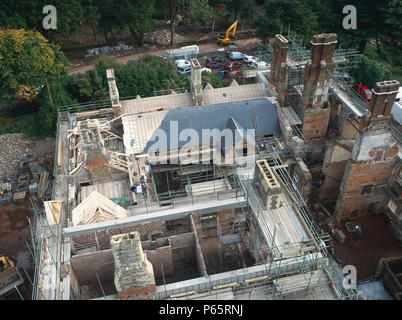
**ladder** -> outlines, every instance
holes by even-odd
[[[255,135],[257,138],[257,136],[259,137],[260,136],[260,132],[258,124],[258,122],[256,114],[256,110],[252,110],[252,115],[253,123],[255,131]]]

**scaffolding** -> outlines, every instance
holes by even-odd
[[[345,91],[351,98],[354,103],[363,110],[367,110],[367,102],[354,91],[350,88],[357,82],[353,78],[353,71],[357,66],[357,59],[359,55],[358,50],[351,48],[342,48],[341,45],[334,50],[333,59],[335,63],[335,67],[332,74],[331,87],[337,87]],[[288,91],[288,95],[301,95],[304,82],[304,69],[310,58],[310,52],[303,44],[303,40],[297,37],[296,32],[292,33],[289,28],[286,38],[289,42],[286,60],[286,78]],[[257,57],[264,61],[271,62],[273,55],[273,45],[269,44],[257,46]],[[329,95],[335,94],[335,90],[330,90]],[[295,110],[301,118],[301,113]],[[272,80],[268,74],[268,80]]]

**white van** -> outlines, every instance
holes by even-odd
[[[230,60],[231,59],[232,60],[243,59],[245,55],[243,53],[234,51],[235,52],[230,52],[228,56]]]

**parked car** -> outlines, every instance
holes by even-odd
[[[185,67],[179,67],[177,72],[180,74],[185,75],[191,75],[191,67],[187,66],[183,66]]]
[[[235,51],[231,51],[228,55],[229,59],[234,60],[236,60],[243,59],[245,55],[243,53]]]
[[[207,63],[211,61],[216,62],[222,63],[223,64],[225,63],[225,59],[224,58],[216,57],[212,57],[208,59],[207,58]]]
[[[372,91],[366,86],[362,84],[356,84],[351,88],[355,91],[361,96],[366,99],[369,100],[372,98]]]
[[[260,60],[258,58],[254,56],[244,55],[243,60],[244,62],[248,64],[252,63],[256,63]]]
[[[258,69],[262,69],[271,67],[270,66],[270,64],[269,64],[264,61],[259,61],[257,62],[250,62],[248,65],[253,68]]]
[[[180,60],[176,60],[175,63],[178,68],[185,67],[191,67],[191,65],[190,61],[183,59],[178,59]]]
[[[233,78],[237,78],[241,76],[242,74],[241,70],[235,70],[228,72],[227,77]]]
[[[218,71],[216,75],[221,79],[227,78],[226,77],[228,73],[228,71],[226,70],[222,70]]]
[[[230,71],[240,68],[241,68],[242,64],[243,63],[239,62],[232,61],[225,64],[224,69]]]
[[[212,69],[216,69],[222,67],[223,63],[212,61],[210,61],[206,63],[206,67]]]
[[[334,70],[332,76],[335,79],[345,80],[346,81],[351,80],[351,78],[349,74],[344,72],[340,72],[336,70]]]
[[[201,70],[201,74],[202,72],[206,72],[211,73],[211,69],[207,68],[202,68]]]

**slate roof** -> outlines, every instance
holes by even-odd
[[[238,124],[245,129],[254,129],[254,125],[252,115],[253,110],[255,110],[259,128],[260,134],[265,135],[280,132],[280,129],[276,105],[265,97],[238,101],[194,107],[176,109],[168,111],[158,129],[164,130],[167,136],[167,149],[180,147],[184,145],[189,146],[189,137],[187,141],[179,141],[177,146],[171,146],[170,135],[175,133],[170,131],[171,121],[177,121],[179,135],[182,130],[190,128],[196,130],[201,140],[202,134],[202,129],[217,129],[221,131],[226,128],[234,130],[235,126],[234,122],[229,120],[233,117]],[[155,131],[149,141],[148,141],[144,151],[148,152],[149,148],[159,139],[157,137],[155,142]]]

